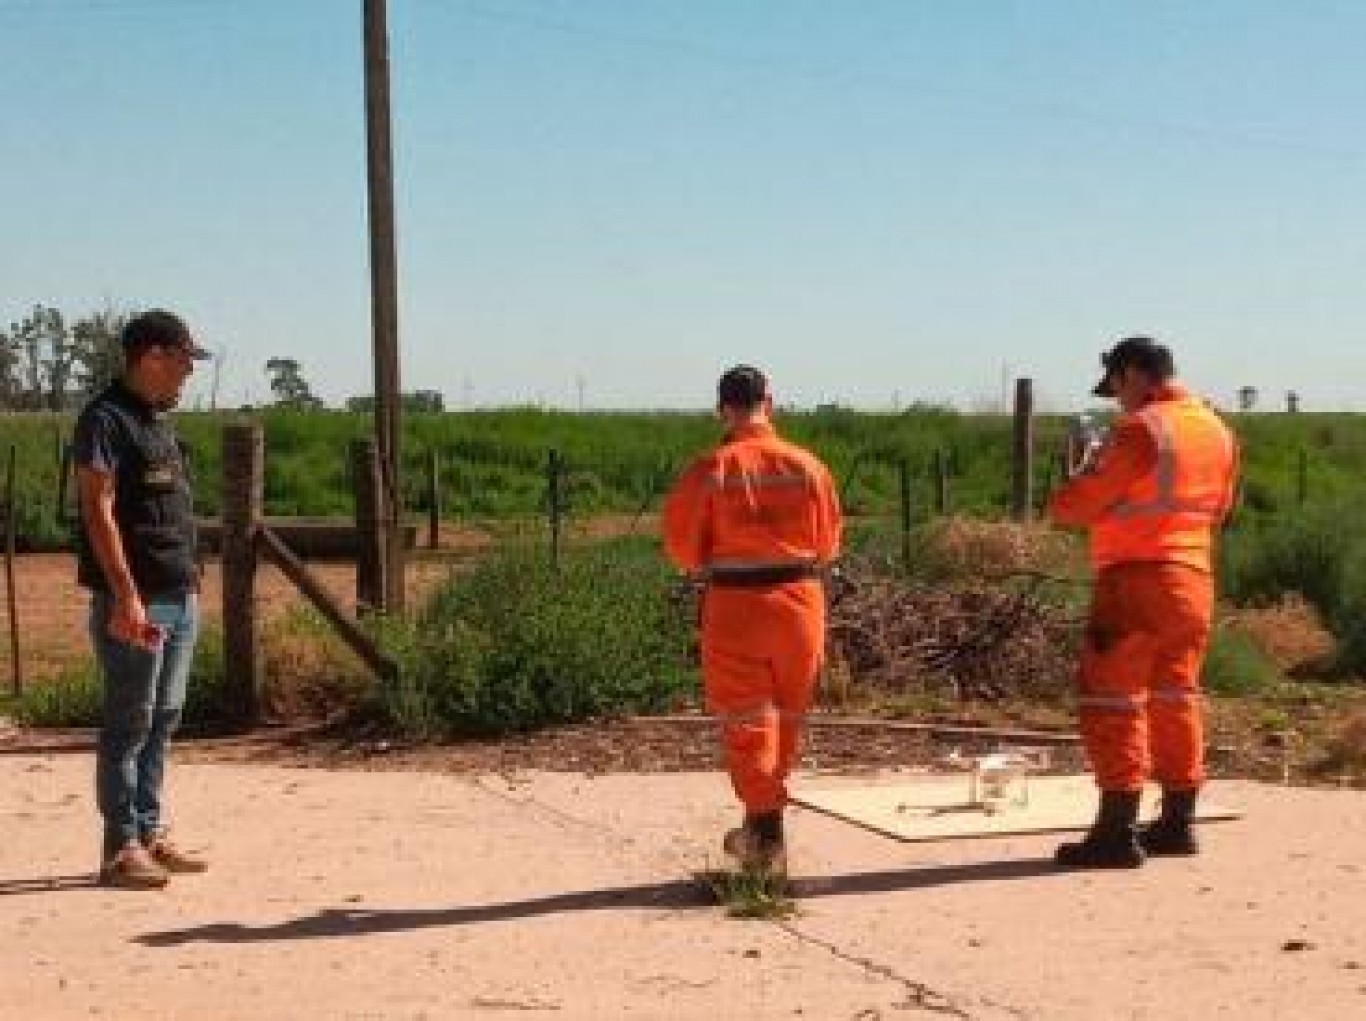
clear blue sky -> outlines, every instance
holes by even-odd
[[[894,0],[390,0],[405,388],[441,388],[453,406],[533,400],[574,407],[581,376],[589,406],[703,406],[722,367],[747,360],[768,367],[783,400],[889,408],[895,398],[979,405],[999,397],[1003,372],[1032,374],[1052,407],[1083,403],[1100,347],[1124,332],[1148,331],[1170,340],[1189,379],[1225,402],[1240,384],[1258,385],[1270,405],[1297,388],[1310,408],[1366,408],[1366,5],[1356,0],[1145,2]],[[0,0],[0,319],[14,319],[36,300],[79,314],[102,302],[182,309],[210,345],[226,347],[224,399],[265,398],[265,359],[294,355],[320,394],[333,401],[370,388],[359,0]]]

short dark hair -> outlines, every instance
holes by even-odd
[[[718,406],[734,408],[743,411],[752,411],[760,405],[769,394],[768,380],[762,371],[752,366],[740,365],[727,370],[721,377],[718,384]]]
[[[131,318],[124,326],[120,335],[120,341],[127,359],[131,362],[149,349],[155,347],[174,347],[194,349],[195,345],[189,328],[179,316],[163,309],[151,309]]]
[[[1175,375],[1175,363],[1171,352],[1166,346],[1148,336],[1131,336],[1123,339],[1109,351],[1102,354],[1100,359],[1104,375],[1093,391],[1094,395],[1106,397],[1114,396],[1112,380],[1129,367],[1137,368],[1159,383],[1167,381]]]

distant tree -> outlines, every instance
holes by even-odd
[[[74,409],[118,375],[122,368],[122,353],[117,338],[128,316],[109,307],[71,322],[59,309],[36,304],[22,320],[10,324],[9,330],[0,330],[0,408],[11,410],[42,410],[61,411]]]
[[[265,368],[270,377],[270,389],[275,395],[276,406],[300,410],[315,410],[322,407],[322,401],[312,394],[310,387],[302,375],[300,363],[293,358],[273,357],[266,362]]]
[[[20,362],[18,342],[5,330],[0,330],[0,410],[17,410],[22,387],[20,372]]]
[[[101,311],[77,321],[71,328],[71,335],[75,350],[77,391],[82,396],[93,396],[122,373],[123,357],[119,336],[128,319],[128,315],[106,308]]]
[[[405,411],[416,413],[440,413],[444,411],[444,398],[441,391],[426,389],[404,394],[402,402]]]
[[[69,405],[72,378],[76,365],[76,349],[63,314],[56,308],[36,304],[25,318],[11,325],[5,340],[5,353],[0,358],[4,379],[0,387],[6,395],[8,406],[20,410],[62,410]]]
[[[9,343],[13,358],[13,370],[15,382],[15,400],[13,406],[16,410],[40,410],[44,405],[46,363],[45,340],[52,330],[54,317],[60,323],[60,314],[41,305],[35,305],[29,315],[20,321],[12,324],[9,331]]]
[[[401,400],[403,411],[411,413],[440,413],[444,411],[444,396],[440,391],[423,389],[403,394]],[[354,413],[369,413],[374,411],[375,402],[373,395],[358,395],[346,399],[345,406],[347,410]]]
[[[1239,411],[1245,413],[1252,412],[1255,408],[1258,397],[1258,391],[1256,387],[1252,386],[1244,386],[1239,389],[1237,394]]]

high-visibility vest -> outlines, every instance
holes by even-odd
[[[1152,402],[1132,415],[1147,429],[1157,453],[1153,469],[1131,486],[1091,529],[1091,554],[1094,566],[1101,569],[1118,563],[1139,561],[1179,563],[1209,572],[1213,532],[1232,509],[1238,466],[1237,444],[1230,430],[1204,402],[1190,395]]]

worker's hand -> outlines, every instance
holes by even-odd
[[[1108,439],[1108,430],[1096,419],[1089,414],[1084,413],[1075,417],[1069,428],[1069,440],[1068,444],[1069,462],[1066,475],[1069,480],[1095,471],[1101,453]]]
[[[121,642],[151,651],[158,651],[165,637],[164,629],[148,619],[145,606],[140,597],[135,595],[116,600],[108,624],[108,633]]]

